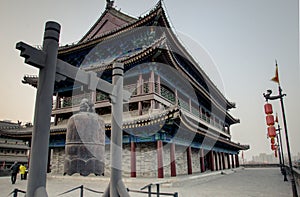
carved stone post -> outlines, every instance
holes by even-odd
[[[53,94],[56,71],[56,65],[58,49],[58,45],[60,30],[60,24],[53,22],[47,22],[45,29],[43,45],[43,51],[46,56],[43,68],[40,68],[38,85],[35,105],[34,126],[32,136],[30,160],[31,161],[29,169],[29,177],[27,187],[27,191],[26,196],[29,197],[39,196],[41,197],[48,196],[46,190],[46,179],[47,165],[48,153],[50,130],[50,123],[52,107],[52,98]]]
[[[123,135],[122,131],[123,117],[123,93],[122,95],[123,87],[123,81],[124,65],[120,63],[113,63],[113,69],[112,82],[114,86],[113,93],[111,97],[112,106],[111,141],[111,149],[110,147],[111,155],[111,173],[109,186],[105,192],[103,196],[108,197],[106,196],[115,197],[121,196],[124,197],[129,197],[129,195],[122,180],[122,139]]]

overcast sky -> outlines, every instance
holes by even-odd
[[[263,109],[264,99],[262,95],[267,89],[271,89],[277,94],[277,85],[270,81],[275,72],[275,59],[278,59],[280,80],[284,91],[287,95],[284,100],[285,104],[291,148],[293,156],[300,151],[299,139],[300,139],[299,117],[300,107],[299,101],[300,95],[299,46],[299,6],[297,0],[196,0],[192,1],[170,0],[165,0],[164,5],[173,28],[180,34],[184,35],[197,44],[196,48],[184,43],[198,61],[203,62],[197,54],[197,47],[205,50],[213,62],[213,66],[202,65],[202,69],[204,69],[229,100],[236,103],[237,108],[231,110],[231,115],[242,120],[240,124],[232,126],[232,140],[238,142],[251,145],[251,149],[244,153],[247,159],[262,152],[271,153],[269,140],[266,139],[266,130],[265,117]],[[62,44],[76,42],[84,35],[100,16],[105,8],[106,0],[91,0],[87,1],[75,0],[53,0],[49,1],[39,0],[29,0],[25,1],[13,0],[0,0],[0,7],[1,43],[0,47],[1,61],[0,68],[1,72],[0,83],[1,100],[0,105],[0,120],[7,120],[29,122],[33,122],[33,115],[36,89],[20,82],[25,74],[37,74],[38,70],[23,63],[24,59],[19,56],[19,52],[15,48],[15,44],[19,41],[23,41],[32,45],[41,45],[43,36],[44,25],[46,21],[54,20],[60,23],[62,27],[60,40]],[[157,0],[115,0],[115,6],[122,11],[132,16],[137,17],[146,13],[156,4]],[[275,111],[279,112],[280,120],[282,118],[279,101],[272,102]]]

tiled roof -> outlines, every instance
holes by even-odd
[[[21,126],[17,123],[15,123],[7,121],[0,121],[0,129],[8,129],[6,130],[11,129],[21,128],[19,127]]]

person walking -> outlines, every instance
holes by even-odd
[[[16,160],[13,165],[12,165],[10,169],[11,171],[11,180],[12,184],[15,184],[17,177],[17,175],[19,171],[19,166]]]
[[[21,176],[21,180],[27,180],[25,178],[26,168],[22,163],[19,168],[20,174]]]

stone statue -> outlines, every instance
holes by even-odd
[[[71,116],[69,120],[68,119],[66,138],[65,153],[64,174],[72,175],[75,173],[79,173],[83,176],[87,176],[91,173],[94,173],[96,175],[104,175],[105,157],[105,134],[104,121],[99,115],[95,113],[94,104],[90,103],[87,99],[83,99],[80,104],[80,112]]]

